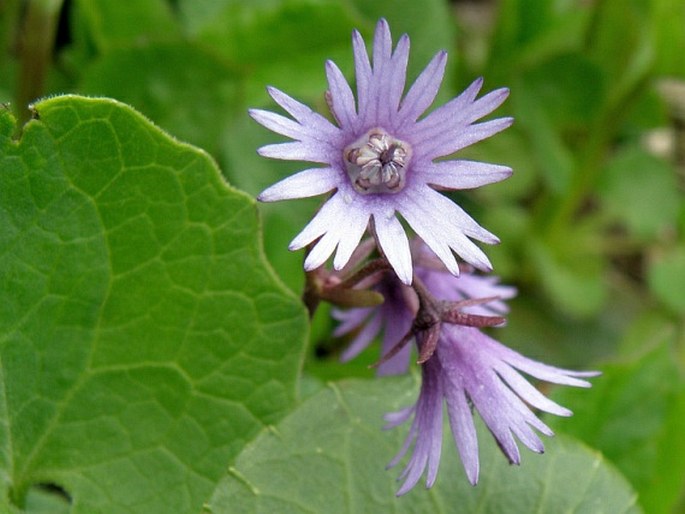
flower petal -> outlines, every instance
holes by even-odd
[[[357,111],[362,119],[368,111],[370,91],[369,91],[372,78],[372,71],[371,66],[363,38],[359,32],[355,30],[353,33],[353,50],[355,65],[355,74],[357,89],[357,100],[358,106]]]
[[[314,168],[299,172],[280,181],[263,191],[258,197],[258,201],[269,202],[299,198],[305,198],[326,193],[338,187],[340,177],[338,172],[331,168]]]
[[[399,278],[405,284],[410,285],[412,281],[412,267],[411,254],[407,237],[401,224],[392,211],[390,215],[383,213],[379,215],[375,212],[373,217],[376,234],[378,241],[378,245]]]
[[[405,33],[398,41],[397,45],[391,60],[391,64],[387,79],[385,83],[387,88],[387,95],[384,102],[385,108],[385,115],[388,120],[393,120],[398,110],[405,84],[409,53],[410,41],[408,36]]]
[[[336,135],[340,130],[324,117],[313,110],[304,104],[294,99],[285,93],[273,87],[268,87],[267,90],[273,100],[304,126],[312,127],[319,131],[331,135]]]
[[[571,416],[572,412],[546,397],[539,390],[534,387],[518,373],[507,364],[501,363],[495,367],[497,372],[520,398],[537,409],[559,416]]]
[[[421,153],[421,158],[431,160],[450,155],[464,148],[474,144],[508,128],[513,122],[513,118],[508,117],[506,118],[500,118],[476,124],[463,126],[441,134],[432,138],[426,139],[419,144],[415,144],[415,148],[419,148]],[[416,154],[420,153],[416,150]]]
[[[310,250],[305,259],[304,264],[304,269],[307,271],[311,271],[318,268],[323,265],[333,252],[338,244],[339,240],[337,233],[329,229],[316,243]]]
[[[261,125],[274,132],[290,138],[299,140],[308,137],[308,131],[300,124],[290,119],[273,112],[259,109],[249,109],[248,112],[251,117]]]
[[[291,251],[300,249],[306,246],[321,236],[329,230],[333,230],[339,226],[339,221],[344,215],[346,206],[341,197],[341,193],[337,192],[326,202],[305,227],[290,243],[289,248]]]
[[[397,119],[397,125],[409,122],[414,122],[432,103],[437,95],[441,83],[444,75],[447,57],[447,53],[444,50],[435,55],[429,64],[421,73],[409,90],[407,94],[401,103]]]
[[[417,137],[422,141],[431,140],[444,134],[451,133],[461,130],[466,126],[485,116],[493,111],[503,103],[508,96],[509,92],[506,88],[497,89],[476,100],[477,95],[483,84],[483,78],[478,78],[471,85],[458,96],[433,111],[417,124],[416,129]]]
[[[362,236],[366,230],[369,219],[369,214],[363,209],[358,209],[352,208],[347,210],[344,223],[340,223],[337,232],[339,236],[339,245],[334,259],[333,266],[335,270],[341,270],[348,262],[352,254],[359,244]]]
[[[377,314],[370,318],[349,346],[345,349],[340,358],[341,362],[347,362],[355,357],[365,349],[368,347],[381,330],[382,326],[382,317]]]
[[[501,181],[511,176],[512,172],[510,167],[467,160],[449,160],[433,163],[420,171],[425,182],[441,189],[453,190],[470,189]]]
[[[453,379],[444,384],[448,415],[453,436],[456,445],[469,482],[474,486],[478,482],[479,472],[478,442],[475,426],[471,409],[466,400],[464,389],[459,376],[449,376],[444,379]]]
[[[487,271],[491,270],[491,265],[485,254],[473,243],[466,236],[474,238],[487,243],[495,243],[499,240],[492,234],[480,226],[458,206],[442,195],[429,188],[418,188],[405,196],[401,213],[416,232],[441,260],[452,274],[458,275],[459,270],[451,250],[453,250],[465,260],[476,267]]]
[[[357,114],[355,110],[355,102],[353,94],[349,84],[336,64],[329,60],[326,63],[326,72],[328,81],[333,113],[335,117],[343,128],[356,128]]]
[[[334,148],[312,142],[295,141],[293,142],[279,143],[262,146],[257,150],[260,156],[283,160],[307,161],[324,164],[335,162],[335,152]]]

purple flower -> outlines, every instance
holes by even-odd
[[[269,94],[293,119],[255,108],[249,112],[258,123],[295,141],[264,146],[258,150],[262,156],[287,160],[308,161],[322,165],[301,171],[266,189],[258,198],[262,201],[274,201],[314,196],[334,191],[312,220],[291,242],[290,250],[298,250],[315,242],[303,264],[308,271],[318,268],[336,251],[333,266],[337,270],[345,266],[367,228],[374,235],[378,246],[402,281],[409,285],[412,280],[412,261],[407,237],[398,217],[398,212],[436,254],[452,274],[457,275],[459,270],[453,251],[479,269],[491,270],[490,261],[469,237],[489,244],[498,243],[497,237],[481,227],[459,207],[436,190],[468,189],[503,180],[512,173],[509,167],[464,160],[442,159],[509,126],[512,118],[501,118],[479,123],[474,122],[498,108],[508,95],[508,89],[498,89],[476,100],[483,79],[476,80],[460,95],[419,120],[436,96],[445,71],[447,53],[439,51],[403,97],[410,39],[402,35],[393,51],[390,31],[386,20],[380,20],[376,28],[371,64],[361,35],[355,31],[353,37],[357,99],[339,68],[331,60],[325,64],[329,87],[326,98],[337,125],[275,88],[268,88]]]
[[[384,296],[384,303],[376,307],[333,310],[333,316],[341,322],[334,332],[337,337],[357,331],[351,343],[342,354],[341,359],[345,363],[355,357],[370,345],[381,332],[383,333],[381,348],[381,355],[386,355],[407,333],[418,310],[418,299],[412,288],[400,283],[393,274],[385,273],[373,289]],[[499,284],[499,277],[477,274],[469,266],[465,266],[458,278],[450,274],[439,259],[419,240],[414,240],[411,245],[414,258],[416,275],[421,279],[432,294],[441,299],[448,301],[458,301],[472,299],[493,298],[486,303],[465,307],[464,312],[486,316],[505,314],[509,309],[504,301],[516,295],[516,288]],[[398,353],[378,366],[378,375],[402,374],[408,370],[411,352],[411,345],[407,345]]]
[[[356,308],[345,310],[335,309],[332,316],[342,323],[334,330],[334,336],[339,337],[359,329],[354,339],[341,355],[341,361],[346,362],[354,358],[372,343],[382,330],[383,336],[381,347],[381,354],[385,355],[401,340],[410,329],[418,307],[416,295],[411,288],[401,283],[391,273],[386,273],[379,283],[373,289],[383,295],[385,301],[381,305],[369,308]],[[400,352],[378,366],[378,375],[393,375],[405,373],[408,369],[411,351],[411,345],[406,345]]]
[[[396,465],[414,443],[411,456],[400,476],[404,481],[397,494],[403,495],[415,486],[426,469],[426,486],[431,487],[435,483],[441,452],[443,399],[446,403],[451,430],[469,481],[476,485],[479,473],[478,444],[471,406],[478,412],[510,463],[520,464],[520,455],[515,437],[534,452],[543,453],[544,447],[535,430],[549,436],[554,434],[531,410],[529,406],[558,416],[571,416],[571,411],[548,399],[522,376],[520,372],[548,382],[579,387],[591,387],[588,382],[579,378],[597,376],[598,372],[579,372],[553,367],[531,360],[504,346],[473,327],[445,324],[442,329],[436,352],[422,367],[422,385],[417,403],[412,407],[386,415],[387,428],[395,427],[413,417],[409,433],[400,452],[390,463],[389,467]]]

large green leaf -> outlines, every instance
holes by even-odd
[[[35,484],[57,484],[73,499],[72,512],[196,513],[231,460],[261,428],[280,419],[293,406],[306,329],[304,312],[298,301],[278,282],[266,264],[258,240],[258,224],[253,200],[225,185],[214,163],[201,151],[173,140],[131,109],[115,101],[64,96],[39,102],[19,141],[11,140],[15,122],[6,111],[0,117],[0,382],[0,477],[4,494],[21,507]]]
[[[669,330],[661,330],[657,348],[627,363],[606,365],[602,377],[596,379],[592,393],[585,394],[569,389],[556,391],[555,398],[563,405],[572,405],[575,415],[569,420],[547,419],[551,424],[572,434],[600,450],[616,464],[639,492],[641,504],[648,513],[671,513],[685,483],[685,444],[681,435],[685,429],[685,386],[668,343],[672,336]]]
[[[231,137],[225,133],[225,128],[238,111],[246,117],[244,108],[238,106],[239,74],[224,61],[195,44],[184,42],[162,43],[156,42],[139,44],[112,50],[84,69],[80,87],[83,94],[113,97],[132,105],[171,133],[216,155],[222,141]]]
[[[526,452],[521,468],[509,465],[483,427],[478,428],[481,441],[481,481],[475,488],[469,484],[461,468],[453,442],[445,437],[440,474],[436,486],[428,492],[420,485],[404,497],[395,498],[393,494],[399,486],[395,479],[400,470],[383,471],[383,467],[399,449],[406,430],[382,431],[381,413],[411,404],[415,392],[410,379],[395,379],[347,381],[332,385],[314,395],[274,428],[266,429],[238,458],[205,510],[214,514],[231,513],[328,513],[424,512],[497,513],[517,514],[573,512],[590,514],[607,513],[637,513],[636,497],[626,482],[600,455],[565,437],[548,440],[546,454],[541,456]]]

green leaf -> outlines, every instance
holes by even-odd
[[[608,292],[604,270],[605,264],[601,257],[594,252],[589,239],[593,234],[590,227],[581,226],[570,228],[563,234],[553,234],[549,241],[530,240],[527,250],[540,278],[543,287],[555,305],[568,314],[579,317],[587,317],[597,313],[607,300]]]
[[[74,23],[78,24],[83,36],[101,52],[105,52],[111,49],[146,40],[172,40],[180,36],[180,29],[174,17],[170,2],[163,0],[127,0],[125,9],[118,3],[107,0],[76,0],[74,8],[75,12],[72,18]]]
[[[662,302],[676,313],[682,314],[685,310],[685,295],[682,294],[685,289],[685,244],[680,244],[664,252],[656,257],[650,264],[648,271],[648,282],[651,289]]]
[[[420,485],[404,497],[393,497],[398,485],[395,479],[400,470],[383,471],[383,467],[400,448],[407,428],[382,432],[382,413],[413,403],[415,393],[411,378],[393,379],[344,381],[330,386],[314,395],[274,428],[266,429],[238,458],[208,504],[205,512],[216,514],[237,512],[248,513],[277,513],[430,512],[491,513],[571,512],[594,514],[601,512],[622,513],[638,513],[635,495],[623,478],[596,453],[563,436],[547,440],[547,453],[543,456],[525,453],[521,468],[509,465],[483,426],[478,427],[481,444],[481,482],[473,488],[465,478],[451,436],[445,435],[441,469],[435,487],[428,492]]]
[[[685,23],[685,4],[678,0],[651,0],[653,12],[651,32],[657,49],[657,60],[655,68],[656,73],[663,76],[674,76],[685,77],[685,64],[681,56],[685,53],[685,31],[681,30]]]
[[[665,230],[674,229],[682,200],[678,187],[676,173],[671,165],[636,146],[630,146],[617,154],[610,162],[601,177],[599,187],[608,214],[624,224],[632,235],[642,240],[652,240]]]
[[[302,306],[277,280],[265,262],[257,237],[259,228],[253,199],[227,186],[213,163],[204,152],[173,140],[129,107],[112,100],[63,96],[36,103],[36,118],[27,124],[19,141],[13,141],[14,122],[6,111],[0,114],[0,285],[0,469],[4,495],[21,507],[32,485],[57,484],[73,499],[71,513],[197,513],[230,462],[262,427],[284,417],[294,402],[307,322]]]
[[[200,146],[216,156],[222,140],[227,137],[225,129],[229,121],[238,111],[243,117],[245,110],[238,107],[239,75],[221,59],[194,44],[175,42],[171,43],[149,43],[112,50],[84,70],[81,86],[81,92],[88,95],[107,96],[116,98],[133,106],[181,139]]]
[[[333,46],[349,43],[349,25],[352,21],[342,3],[329,0],[256,0],[249,2],[237,2],[233,0],[179,0],[179,13],[188,33],[194,38],[214,48],[232,62],[249,67],[285,60]]]
[[[623,472],[640,494],[640,501],[646,512],[657,514],[671,512],[685,483],[685,444],[681,435],[685,429],[685,383],[680,375],[667,341],[663,341],[653,350],[630,362],[606,365],[602,368],[603,376],[594,380],[592,394],[581,394],[570,389],[558,389],[553,398],[563,405],[571,405],[575,415],[567,421],[549,417],[545,420],[554,428],[558,427],[599,449]]]
[[[573,153],[562,137],[557,124],[552,121],[552,113],[546,112],[544,104],[540,103],[538,96],[533,90],[528,91],[523,84],[518,88],[518,93],[513,100],[513,104],[517,121],[527,135],[536,166],[540,171],[542,178],[551,191],[558,195],[564,195],[568,190],[571,182],[575,164]]]

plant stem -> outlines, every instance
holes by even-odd
[[[58,22],[63,0],[29,0],[26,4],[26,10],[21,30],[19,45],[20,67],[16,95],[18,115],[22,122],[29,118],[29,111],[24,109],[34,100],[43,95],[46,76],[49,68],[53,50]]]

